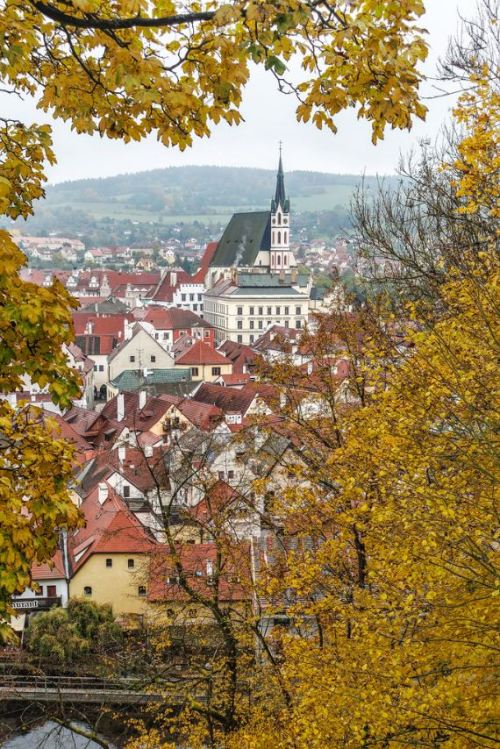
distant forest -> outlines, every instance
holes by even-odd
[[[80,180],[47,186],[45,199],[37,203],[35,216],[15,226],[31,233],[56,233],[81,236],[87,245],[154,241],[182,234],[203,241],[217,237],[233,212],[267,209],[274,191],[276,175],[273,170],[204,166],[186,166],[169,168],[105,178]],[[350,228],[349,205],[353,192],[363,181],[359,176],[300,171],[286,173],[286,190],[292,204],[294,236],[304,241],[334,235]],[[364,177],[365,189],[373,193],[377,186],[377,177]],[[397,178],[387,177],[385,183],[394,184]]]

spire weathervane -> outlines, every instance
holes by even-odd
[[[273,204],[273,210],[275,210],[279,205],[286,210],[285,204],[287,203],[286,198],[284,180],[284,175],[282,161],[282,142],[280,139],[279,144],[279,161],[277,177],[276,190],[274,199]]]

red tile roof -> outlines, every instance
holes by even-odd
[[[223,560],[217,589],[214,584],[213,574],[216,570],[218,549],[215,544],[204,543],[202,544],[178,544],[176,551],[188,583],[193,590],[205,597],[212,599],[217,592],[219,600],[230,601],[241,601],[250,599],[250,557],[248,544],[244,543],[235,544],[233,548],[225,548],[222,554]],[[176,582],[177,571],[168,547],[159,547],[156,552],[151,556],[148,597],[150,601],[188,601],[189,597]]]
[[[194,283],[189,274],[182,270],[168,270],[164,277],[159,281],[152,297],[155,301],[170,302],[173,300],[173,295],[176,289],[183,283]]]
[[[89,557],[97,553],[116,553],[149,554],[156,548],[157,544],[154,539],[128,509],[125,503],[116,493],[110,485],[106,484],[108,495],[106,500],[101,504],[99,500],[99,490],[98,486],[87,496],[81,506],[81,510],[85,518],[86,527],[69,536],[68,541],[70,563],[73,573],[83,566]],[[80,558],[74,559],[82,551],[84,552]]]
[[[64,564],[63,554],[61,550],[57,550],[50,561],[42,564],[34,564],[31,569],[31,578],[36,581],[54,579],[66,579],[66,574]]]
[[[256,390],[250,383],[241,388],[229,388],[225,386],[213,383],[204,382],[198,388],[192,397],[195,400],[201,403],[212,404],[218,406],[224,413],[231,412],[239,413],[245,415],[257,396]]]
[[[154,306],[150,306],[141,310],[139,314],[141,320],[152,324],[156,329],[163,330],[176,330],[183,329],[188,330],[192,328],[213,328],[211,324],[191,311],[174,307],[169,308]]]
[[[208,243],[202,258],[200,267],[193,277],[193,283],[203,283],[211,262],[214,256],[218,246],[218,242],[212,242]]]
[[[127,321],[132,315],[119,314],[115,314],[104,317],[97,316],[91,313],[75,312],[73,315],[73,322],[75,335],[82,335],[87,334],[98,335],[113,335],[119,339],[124,337],[125,326]]]
[[[210,431],[218,425],[223,419],[223,413],[221,409],[214,405],[198,402],[193,399],[166,394],[162,394],[160,399],[174,406],[194,426],[204,431]]]
[[[184,353],[176,360],[176,364],[184,366],[185,365],[194,365],[198,364],[202,365],[206,364],[208,365],[212,364],[216,365],[221,364],[231,365],[231,361],[214,349],[209,345],[201,341],[197,341],[193,346]]]
[[[243,374],[233,372],[233,374],[225,375],[221,375],[221,379],[226,387],[235,387],[244,385],[250,381],[250,374],[247,373]]]

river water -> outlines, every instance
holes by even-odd
[[[44,725],[39,726],[24,734],[20,735],[1,744],[3,749],[101,749],[100,745],[93,741],[79,735],[74,732],[51,721],[47,721]],[[115,745],[109,744],[110,748]]]

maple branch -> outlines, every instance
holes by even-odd
[[[85,29],[108,30],[117,30],[138,27],[172,27],[195,22],[213,20],[216,11],[210,11],[180,14],[155,18],[140,17],[140,15],[128,18],[105,19],[88,16],[81,18],[70,15],[40,0],[34,0],[32,3],[37,10],[50,19],[65,26],[72,26]]]

